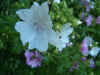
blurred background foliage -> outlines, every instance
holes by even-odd
[[[19,19],[17,15],[16,16],[16,11],[19,9],[25,8],[29,8],[33,3],[35,1],[39,2],[40,4],[46,1],[47,0],[0,0],[0,75],[100,75],[100,70],[99,72],[100,66],[100,59],[99,61],[100,55],[95,59],[96,63],[96,68],[93,69],[89,68],[88,60],[87,62],[82,62],[81,58],[83,57],[81,54],[80,49],[80,45],[82,41],[82,39],[86,36],[92,36],[95,41],[100,42],[100,31],[100,26],[95,24],[96,17],[100,15],[100,1],[98,0],[94,0],[95,4],[95,7],[88,13],[93,15],[93,22],[91,26],[92,27],[87,27],[85,22],[84,21],[81,25],[77,25],[77,21],[80,19],[80,15],[85,8],[79,3],[79,0],[73,0],[75,2],[71,2],[72,0],[62,0],[61,4],[53,3],[53,0],[49,0],[49,6],[50,11],[49,13],[53,22],[54,26],[53,28],[56,30],[61,30],[59,29],[63,26],[62,25],[68,22],[72,23],[72,27],[74,28],[74,31],[71,36],[75,35],[75,39],[71,38],[71,42],[73,42],[73,45],[70,47],[65,48],[62,52],[58,52],[56,48],[50,45],[48,51],[43,53],[44,59],[43,63],[42,61],[42,66],[34,69],[32,69],[26,65],[24,54],[24,50],[25,50],[27,46],[23,46],[20,39],[20,35],[14,28],[14,27],[16,23]],[[79,70],[75,70],[72,72],[69,71],[71,66],[73,65],[75,61],[78,61],[80,66],[79,65]],[[100,43],[99,42],[99,47],[100,45]],[[88,58],[90,58],[89,56]]]

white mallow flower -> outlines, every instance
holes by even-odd
[[[64,39],[65,40],[67,41],[67,37],[72,31],[72,27],[71,29],[69,25],[66,25],[65,30],[65,32],[63,27],[61,34],[62,39],[59,39],[59,34],[52,29],[52,22],[48,13],[49,13],[48,2],[46,2],[40,5],[37,4],[39,3],[34,3],[34,5],[32,5],[32,7],[28,9],[23,9],[19,10],[16,12],[17,14],[23,21],[20,21],[16,23],[15,28],[19,33],[20,31],[20,38],[24,46],[27,42],[29,43],[29,47],[27,48],[32,49],[34,49],[35,48],[41,51],[46,51],[48,48],[48,43],[52,44],[58,48],[59,49],[63,49],[65,47],[65,43]],[[65,37],[66,35],[66,39]]]
[[[20,37],[23,44],[25,45],[27,41],[29,44],[29,49],[33,49],[34,48],[38,49],[42,51],[44,51],[48,49],[48,39],[52,37],[48,37],[50,33],[51,34],[52,34],[54,33],[50,31],[54,31],[52,29],[53,24],[52,26],[52,22],[48,13],[49,13],[48,2],[46,2],[39,6],[38,3],[35,2],[33,6],[32,4],[32,7],[28,9],[23,9],[19,10],[16,12],[17,14],[23,21],[20,21],[16,23],[15,28],[19,33],[20,31]]]
[[[97,56],[100,51],[100,48],[98,47],[93,47],[89,52],[90,55],[95,57],[96,56]]]
[[[59,4],[60,2],[60,0],[54,0],[54,2]]]
[[[67,43],[69,43],[69,36],[72,32],[73,30],[74,29],[69,26],[72,24],[69,23],[65,24],[61,30],[62,31],[57,33],[54,35],[59,35],[53,38],[56,38],[54,39],[51,38],[50,41],[51,44],[56,46],[59,50],[60,51],[64,48],[66,47]]]

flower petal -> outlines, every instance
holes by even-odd
[[[47,13],[49,12],[48,2],[44,2],[41,6],[41,10],[42,12]],[[42,10],[43,9],[45,10]],[[44,11],[45,11],[46,12],[44,12]]]
[[[29,45],[29,49],[31,49],[35,48],[41,51],[46,51],[48,48],[48,36],[46,35],[49,35],[45,32],[37,32],[35,37],[31,40],[30,39]]]
[[[25,45],[25,43],[29,41],[34,34],[34,30],[31,28],[33,28],[32,25],[30,25],[24,22],[17,22],[15,26],[15,28],[19,33],[20,31],[20,37],[24,45]]]
[[[70,23],[68,23],[63,26],[60,36],[61,34],[62,38],[62,39],[66,39],[67,41],[67,37],[72,33],[73,29],[73,28],[70,27]]]
[[[64,43],[61,39],[60,41],[58,34],[52,30],[51,29],[51,33],[49,33],[49,43],[57,47],[59,50],[60,51],[66,46],[65,41]]]
[[[22,20],[27,21],[31,18],[32,14],[30,9],[20,9],[22,10],[18,10],[16,13]]]

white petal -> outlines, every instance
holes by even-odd
[[[58,34],[52,30],[50,34],[49,32],[49,43],[57,47],[59,50],[60,51],[66,46],[65,41],[64,43],[61,39],[60,41]]]
[[[45,32],[37,32],[35,37],[31,40],[30,39],[29,45],[29,49],[31,49],[35,48],[41,51],[46,51],[48,48],[48,36],[46,35],[49,35]]]
[[[61,32],[62,37],[68,36],[72,33],[73,29],[74,28],[71,28],[69,23],[68,23],[64,25]]]
[[[33,5],[31,8],[31,10],[33,14],[33,18],[35,23],[42,24],[43,26],[47,26],[52,27],[52,22],[48,13],[49,12],[48,3],[48,2],[43,3],[41,6],[37,6]]]
[[[49,26],[53,27],[52,26],[52,22],[49,15],[49,11],[48,2],[43,3],[40,7],[40,17],[42,20],[42,24]],[[44,19],[44,17],[45,17],[45,18]]]
[[[41,10],[42,8],[44,12],[45,11],[44,13],[48,13],[49,11],[48,2],[44,2],[41,6]]]
[[[32,25],[30,25],[24,22],[17,22],[15,26],[15,28],[19,33],[20,31],[20,37],[24,45],[25,45],[25,43],[29,41],[34,33],[33,29],[31,28],[33,28]]]
[[[34,2],[35,7],[36,6],[38,6],[40,5],[36,2]]]
[[[61,36],[61,40],[64,42],[68,43],[69,41],[69,36],[72,32],[73,30],[74,29],[70,27],[70,24],[65,24],[62,29],[60,34],[59,35]]]
[[[22,20],[27,21],[31,18],[32,14],[30,10],[28,9],[20,9],[22,10],[18,10],[16,13]]]

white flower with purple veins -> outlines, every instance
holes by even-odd
[[[52,28],[53,25],[52,24],[50,17],[48,13],[49,12],[48,3],[47,2],[43,3],[40,7],[38,4],[39,3],[36,3],[33,5],[32,6],[30,9],[22,9],[16,12],[17,14],[23,21],[20,21],[16,23],[15,29],[21,34],[20,37],[24,45],[25,45],[27,41],[29,44],[29,49],[33,49],[34,48],[44,51],[48,49],[48,44],[49,38],[53,38],[52,37],[52,36],[50,37],[49,34],[53,34],[54,33],[50,31],[53,31]]]
[[[100,48],[98,47],[94,47],[90,50],[89,54],[92,56],[96,57],[100,51]]]
[[[62,49],[65,47],[65,41],[63,42],[60,38],[59,40],[59,34],[52,29],[52,22],[48,13],[49,13],[48,3],[46,2],[39,6],[38,3],[35,2],[30,9],[23,9],[16,12],[17,14],[23,21],[20,21],[16,23],[15,28],[19,33],[20,31],[20,36],[21,40],[24,45],[28,42],[29,43],[29,47],[27,48],[32,49],[34,49],[35,48],[41,51],[46,51],[48,48],[48,43],[52,44],[57,47],[57,48],[61,50]],[[66,24],[65,31],[63,29],[61,35],[63,38],[65,40],[65,36],[66,36],[66,40],[67,40],[67,36],[72,32],[72,28],[70,28],[68,24],[67,26]]]

